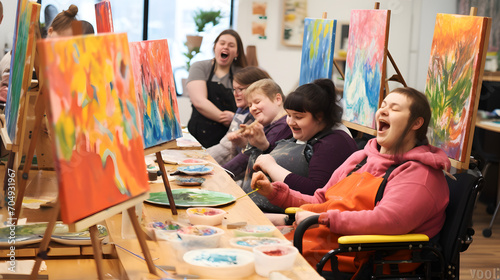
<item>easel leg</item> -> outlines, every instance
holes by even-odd
[[[158,276],[155,266],[152,259],[151,254],[148,248],[145,237],[145,233],[142,230],[138,221],[135,210],[135,205],[134,207],[128,208],[127,211],[132,223],[135,232],[143,253],[145,261],[146,261],[148,268],[149,272]]]
[[[31,274],[29,279],[34,280],[38,278],[38,274],[41,264],[42,260],[47,258],[48,248],[49,243],[55,226],[60,209],[59,199],[57,199],[53,209],[53,214],[49,221],[43,238],[40,245],[38,254],[37,254],[34,266]]]
[[[98,277],[100,280],[104,279],[104,274],[102,262],[103,258],[102,256],[101,243],[99,239],[99,232],[97,226],[98,225],[94,225],[90,227],[89,226],[89,230],[92,244],[93,252],[94,257],[96,265]]]
[[[33,131],[30,142],[29,148],[26,156],[25,161],[18,188],[17,193],[15,208],[15,214],[14,218],[18,219],[20,215],[25,191],[28,180],[28,176],[31,166],[33,158],[40,129],[44,117],[45,107],[45,97],[41,89],[36,102],[35,111],[35,123]]]
[[[165,170],[165,168],[161,153],[162,152],[157,152],[156,154],[157,160],[161,173],[162,179],[164,183],[165,188],[169,202],[171,210],[173,215],[177,215],[177,211],[175,203],[170,186],[167,174]]]

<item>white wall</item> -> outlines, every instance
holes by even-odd
[[[456,13],[456,0],[381,0],[380,9],[391,9],[389,41],[388,48],[397,65],[408,85],[423,91],[425,87],[425,82],[436,13]],[[266,40],[255,39],[251,34],[251,7],[253,0],[239,0],[238,9],[237,30],[243,39],[245,45],[256,45],[259,65],[268,71],[281,87],[285,93],[292,91],[298,84],[299,79],[301,48],[281,45],[281,38],[283,1],[267,0],[267,21]],[[327,18],[342,21],[349,21],[351,9],[373,9],[375,1],[367,0],[308,0],[308,17],[320,18],[323,12],[327,12]],[[394,69],[388,60],[388,77],[395,73]],[[390,88],[399,86],[399,84],[391,81]]]
[[[3,51],[6,42],[10,50],[12,47],[12,43],[15,25],[15,18],[17,7],[17,1],[11,0],[0,0],[2,2],[4,11],[4,17],[2,22],[0,25],[0,58],[3,57],[4,52]]]

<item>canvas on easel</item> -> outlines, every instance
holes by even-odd
[[[135,42],[130,43],[130,48],[133,71],[139,111],[142,121],[141,123],[143,135],[144,147],[148,148],[182,137],[182,131],[172,69],[170,59],[168,44],[167,39],[162,40],[158,40]]]
[[[313,81],[320,78],[326,78],[331,79],[334,65],[333,57],[335,41],[336,25],[336,20],[306,18],[304,22],[304,33],[302,47],[300,77],[299,86]]]
[[[176,138],[182,137],[182,133],[172,69],[171,65],[167,40],[155,40],[149,41],[134,42],[130,43],[132,65],[137,96],[137,101],[141,119],[141,124],[143,135],[145,154],[156,154],[158,164],[173,215],[177,215],[177,211],[165,169],[163,159],[160,151],[167,148],[176,146],[174,142]]]
[[[5,115],[6,120],[5,129],[9,139],[3,141],[16,145],[23,143],[23,139],[16,139],[22,131],[18,126],[23,122],[26,94],[31,83],[32,73],[34,64],[35,48],[35,34],[39,19],[40,11],[40,5],[26,0],[19,0],[18,3],[17,19],[12,52],[8,92],[6,104]]]
[[[351,11],[345,73],[344,90],[342,102],[344,107],[343,119],[346,126],[371,134],[375,135],[375,114],[383,97],[383,93],[385,86],[387,49],[389,29],[390,10],[355,10]]]
[[[41,58],[49,102],[48,111],[50,127],[53,135],[53,149],[59,185],[59,195],[61,203],[61,216],[64,223],[72,223],[144,193],[148,190],[146,168],[144,158],[142,134],[133,78],[128,42],[126,34],[107,33],[95,36],[80,36],[41,40],[37,44]]]
[[[429,126],[428,137],[431,144],[444,150],[456,168],[467,169],[469,161],[476,115],[480,91],[491,22],[491,18],[472,16],[445,14],[438,14],[436,19],[425,92],[429,100],[432,111],[432,116]]]
[[[111,5],[109,1],[110,0],[106,0],[96,4],[95,5],[96,21],[96,25],[97,33],[105,33],[114,32],[113,22],[112,18]]]

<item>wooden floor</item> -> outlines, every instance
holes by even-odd
[[[475,234],[473,240],[473,242],[467,251],[461,254],[460,280],[481,279],[500,279],[500,215],[497,215],[492,231],[493,233],[491,237],[485,238],[482,234],[483,229],[488,227],[491,220],[492,215],[487,214],[485,205],[478,202],[475,210],[473,219]]]

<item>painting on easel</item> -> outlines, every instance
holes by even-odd
[[[35,30],[38,26],[40,11],[40,4],[29,2],[26,0],[18,0],[17,19],[13,44],[13,48],[10,68],[11,72],[9,79],[9,83],[5,113],[7,124],[7,132],[12,143],[16,143],[15,141],[18,124],[20,121],[18,116],[23,116],[24,104],[25,95],[31,82],[35,50]]]
[[[182,132],[177,101],[172,69],[171,65],[167,40],[161,40],[134,42],[130,43],[130,49],[138,106],[142,122],[143,137],[145,149],[178,138],[182,137]]]
[[[40,51],[49,101],[49,118],[54,138],[53,147],[59,184],[61,207],[61,217],[65,223],[72,223],[148,191],[147,178],[140,121],[134,85],[127,35],[123,33],[108,33],[95,36],[91,35],[41,40],[36,44]]]
[[[333,69],[333,57],[335,40],[336,26],[336,20],[306,18],[304,24],[304,34],[302,48],[300,79],[299,86],[313,81],[320,78],[331,78]]]
[[[386,10],[352,10],[351,15],[349,29],[347,54],[346,63],[343,102],[344,110],[343,119],[350,122],[374,129],[375,129],[375,113],[378,108],[383,93],[385,78],[385,71],[390,11]]]
[[[96,19],[96,25],[97,33],[105,33],[114,32],[114,30],[112,18],[111,6],[110,1],[106,0],[99,3],[95,4]]]
[[[425,92],[429,99],[432,111],[432,117],[428,134],[431,144],[443,149],[450,158],[463,162],[466,152],[470,128],[476,104],[477,89],[479,78],[483,65],[482,61],[484,53],[484,47],[487,34],[486,33],[488,18],[471,16],[443,14],[438,14],[436,19]]]

